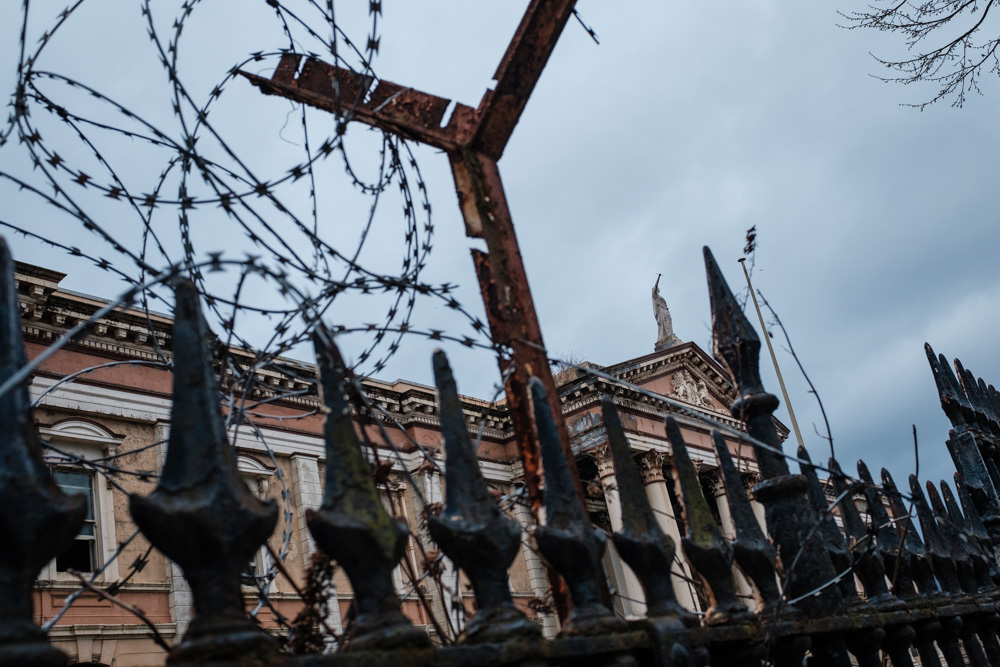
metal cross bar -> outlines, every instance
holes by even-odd
[[[347,121],[355,120],[440,149],[448,153],[467,235],[485,240],[489,252],[472,251],[493,343],[511,350],[511,361],[500,359],[500,369],[505,378],[506,396],[524,469],[525,481],[536,518],[541,505],[541,463],[537,435],[534,430],[528,385],[530,376],[537,376],[543,384],[567,461],[574,460],[561,410],[559,394],[553,379],[497,163],[575,5],[575,0],[532,0],[494,75],[496,88],[486,91],[477,109],[458,103],[444,128],[440,124],[450,101],[386,81],[379,81],[372,90],[373,78],[308,57],[303,65],[301,55],[285,54],[270,79],[245,72],[239,73],[266,94],[278,95],[337,114]],[[569,612],[564,589],[556,590],[556,602],[563,620]],[[568,466],[581,504],[584,500],[575,465]]]

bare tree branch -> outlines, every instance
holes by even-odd
[[[962,108],[971,92],[981,94],[980,80],[984,73],[1000,75],[1000,61],[996,55],[1000,44],[1000,35],[983,38],[993,26],[986,21],[998,0],[930,0],[915,3],[904,0],[881,9],[877,0],[867,11],[842,13],[848,29],[862,28],[901,34],[908,50],[917,54],[910,58],[895,60],[873,56],[879,63],[899,76],[877,77],[884,81],[908,84],[927,81],[938,87],[937,93],[928,101],[905,105],[922,109],[942,99],[952,98],[952,106]],[[948,35],[939,45],[933,46],[935,38]]]

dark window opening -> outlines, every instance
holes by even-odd
[[[78,539],[71,544],[73,545],[56,559],[57,571],[61,572],[65,572],[71,569],[77,571],[84,573],[90,573],[94,571],[94,566],[93,541]]]
[[[65,493],[85,496],[87,512],[79,533],[71,546],[56,559],[56,571],[65,572],[71,569],[81,572],[91,573],[97,569],[96,546],[96,525],[94,499],[93,475],[85,472],[55,470],[52,477]]]
[[[247,563],[241,574],[241,584],[244,586],[257,587],[259,579],[263,576],[259,569],[260,569],[256,558]]]

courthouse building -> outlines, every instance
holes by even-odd
[[[138,534],[128,509],[128,493],[149,494],[164,457],[170,417],[172,376],[162,361],[171,357],[171,323],[168,317],[122,308],[98,320],[43,363],[29,384],[38,432],[51,447],[44,452],[59,485],[89,498],[90,514],[73,547],[43,568],[35,588],[35,621],[42,625],[56,619],[49,634],[52,642],[79,663],[121,667],[162,664],[166,655],[149,637],[149,628],[130,612],[89,591],[80,592],[79,580],[69,570],[82,572],[125,603],[139,608],[169,643],[180,638],[192,616],[191,595],[180,570]],[[620,511],[600,410],[601,395],[613,395],[652,504],[664,530],[678,543],[684,528],[674,493],[663,416],[676,416],[702,480],[704,492],[724,531],[731,534],[732,524],[707,424],[697,414],[742,429],[726,408],[737,396],[724,370],[699,345],[678,340],[654,293],[654,308],[660,328],[656,352],[604,367],[585,363],[557,374],[562,405],[593,523],[610,531],[620,526]],[[315,547],[305,526],[305,511],[320,504],[326,461],[311,365],[284,359],[283,366],[296,372],[258,371],[257,399],[268,399],[267,386],[293,394],[270,402],[254,416],[257,430],[238,429],[234,436],[239,470],[255,495],[276,500],[282,511],[269,547],[284,557],[284,568],[301,588]],[[372,401],[382,408],[393,427],[386,430],[399,454],[380,456],[393,465],[381,489],[385,504],[409,523],[412,537],[405,556],[410,567],[396,567],[395,579],[405,614],[434,635],[454,627],[456,598],[428,578],[415,590],[405,571],[424,572],[423,558],[438,553],[421,520],[425,502],[442,502],[442,441],[434,388],[411,382],[362,381]],[[37,356],[75,324],[90,317],[107,302],[60,288],[64,274],[30,265],[16,265],[24,338],[29,358]],[[470,434],[481,434],[480,458],[483,475],[497,497],[517,496],[523,475],[505,404],[463,397]],[[276,613],[292,620],[303,606],[294,588],[282,575],[266,581],[272,556],[263,548],[246,570],[246,603],[265,627],[281,632]],[[559,630],[552,611],[545,568],[526,533],[521,552],[509,572],[515,602],[551,635]],[[644,615],[642,587],[611,549],[604,559],[608,593],[617,613],[628,619]],[[703,597],[679,550],[673,578],[680,603],[697,612]],[[352,596],[347,578],[338,569],[328,623],[336,628],[348,617]],[[749,447],[730,441],[730,449],[749,486],[755,481],[756,465]],[[525,503],[512,503],[509,512],[526,528],[532,521]],[[684,413],[642,390],[671,398],[689,406]],[[257,581],[264,581],[270,605],[259,606]],[[420,447],[433,454],[441,466],[427,465]],[[471,607],[472,592],[462,584],[461,595]],[[446,563],[444,581],[457,580]],[[97,463],[80,466],[77,456]],[[750,588],[736,575],[743,594]]]

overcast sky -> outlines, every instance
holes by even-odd
[[[995,160],[1000,132],[994,113],[1000,92],[991,82],[960,111],[941,104],[920,112],[900,105],[932,97],[933,89],[885,84],[869,75],[882,73],[869,52],[888,57],[902,53],[891,37],[839,28],[837,10],[859,9],[861,4],[745,2],[726,7],[694,2],[579,2],[579,11],[600,37],[599,47],[574,21],[569,24],[499,164],[547,345],[552,355],[610,364],[652,352],[657,330],[648,295],[658,273],[679,336],[709,349],[710,316],[700,247],[710,245],[735,291],[745,287],[738,262],[749,226],[760,234],[754,281],[782,318],[803,363],[825,402],[842,466],[851,470],[860,455],[874,468],[886,465],[901,484],[914,465],[911,425],[918,427],[922,476],[950,479],[953,469],[943,444],[948,431],[922,347],[925,341],[992,383],[1000,382],[1000,359],[996,356],[1000,278],[994,269],[998,246]],[[476,106],[527,2],[385,1],[376,72],[385,79]],[[170,127],[170,89],[156,61],[136,4],[129,10],[87,9],[61,29],[46,68],[76,76]],[[267,7],[202,2],[186,29],[182,64],[202,98],[247,53],[285,46]],[[482,246],[465,239],[445,156],[421,149],[417,154],[434,212],[435,244],[428,279],[460,283],[462,302],[481,314],[468,248]],[[225,93],[234,101],[222,126],[255,164],[279,173],[296,163],[284,136],[289,104],[263,97],[239,81]],[[98,241],[35,197],[2,183],[3,219],[108,254]],[[13,238],[16,257],[67,272],[67,288],[111,296],[122,284],[34,241]],[[824,458],[827,445],[812,432],[819,413],[791,358],[779,349],[779,358],[813,458]],[[487,397],[498,378],[490,354],[450,348],[464,393]],[[430,383],[429,343],[412,340],[380,376]],[[3,11],[0,84],[14,90],[19,16],[11,2]],[[0,170],[34,176],[18,143],[0,149]],[[198,231],[205,251],[238,247],[238,242],[212,227]],[[132,156],[124,164],[155,179],[164,162]],[[346,216],[354,207],[331,194],[320,214]],[[365,18],[345,11],[359,42],[368,34]],[[41,17],[28,26],[32,44],[51,21]],[[339,165],[319,189],[338,193]],[[371,142],[371,132],[352,127],[347,138]],[[421,315],[433,323],[443,309],[431,302]],[[777,395],[777,383],[765,362],[765,385]],[[109,210],[107,225],[127,229]],[[379,263],[379,244],[366,255]]]

